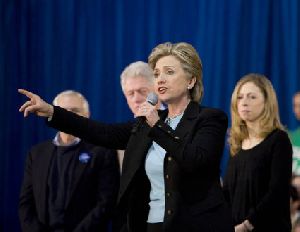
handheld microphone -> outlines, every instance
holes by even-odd
[[[146,101],[152,105],[155,106],[158,102],[158,97],[154,92],[150,92],[147,96]]]
[[[141,125],[145,122],[146,118],[145,116],[140,116],[136,118],[136,122],[132,129],[132,133],[136,133]],[[147,96],[146,101],[152,105],[155,106],[158,102],[158,97],[154,92],[150,92]]]

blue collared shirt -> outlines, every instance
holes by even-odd
[[[150,223],[154,223],[163,222],[165,210],[165,191],[164,174],[164,170],[163,168],[166,151],[160,146],[155,142],[153,142],[150,148],[149,148],[145,163],[146,173],[151,184],[150,199],[150,204],[149,202],[150,209],[147,222]],[[183,115],[183,113],[173,118],[166,118],[166,123],[174,130],[175,130]]]
[[[81,140],[80,138],[75,137],[74,141],[70,144],[66,145],[62,144],[60,141],[60,137],[59,132],[58,132],[52,141],[54,145],[59,146],[73,146],[78,144]]]

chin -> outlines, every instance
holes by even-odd
[[[138,111],[138,108],[134,109],[132,109],[130,107],[131,112],[135,115]]]
[[[244,121],[246,122],[249,121],[251,120],[247,117],[239,117]]]
[[[160,95],[158,95],[159,100],[164,102],[168,101],[168,98],[164,96]]]
[[[168,99],[159,99],[165,104],[170,104],[170,100]]]

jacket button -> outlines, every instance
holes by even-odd
[[[166,193],[167,197],[170,197],[171,195],[172,194],[168,192]]]
[[[172,210],[167,210],[167,214],[170,215],[172,214]]]
[[[169,179],[170,177],[167,173],[165,176],[166,179]]]
[[[172,161],[172,157],[168,157],[168,161]]]
[[[179,140],[179,137],[177,136],[173,137],[177,140]]]

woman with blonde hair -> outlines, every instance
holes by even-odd
[[[254,231],[261,232],[270,231],[287,232],[291,231],[290,212],[289,208],[290,204],[290,199],[289,195],[292,166],[292,148],[287,134],[284,130],[279,118],[278,105],[276,95],[271,83],[265,76],[258,74],[251,73],[240,79],[236,85],[231,100],[231,113],[232,125],[229,140],[231,155],[226,175],[224,181],[224,192],[231,207],[236,232],[249,231]]]
[[[18,90],[31,99],[19,109],[26,115],[30,112],[51,118],[49,124],[54,127],[70,133],[96,144],[116,149],[125,149],[124,158],[117,209],[122,227],[119,231],[140,232],[211,232],[229,232],[234,231],[229,209],[223,195],[219,179],[219,167],[224,145],[224,140],[227,128],[227,116],[220,110],[199,106],[203,94],[202,73],[202,66],[201,61],[196,51],[189,43],[163,43],[154,48],[148,59],[148,63],[153,70],[155,91],[161,101],[167,105],[167,110],[157,111],[157,107],[146,102],[141,105],[136,116],[145,116],[145,122],[136,124],[132,123],[110,125],[85,119],[57,107],[52,106],[46,103],[36,95],[25,90]],[[130,133],[134,127],[134,133]]]

